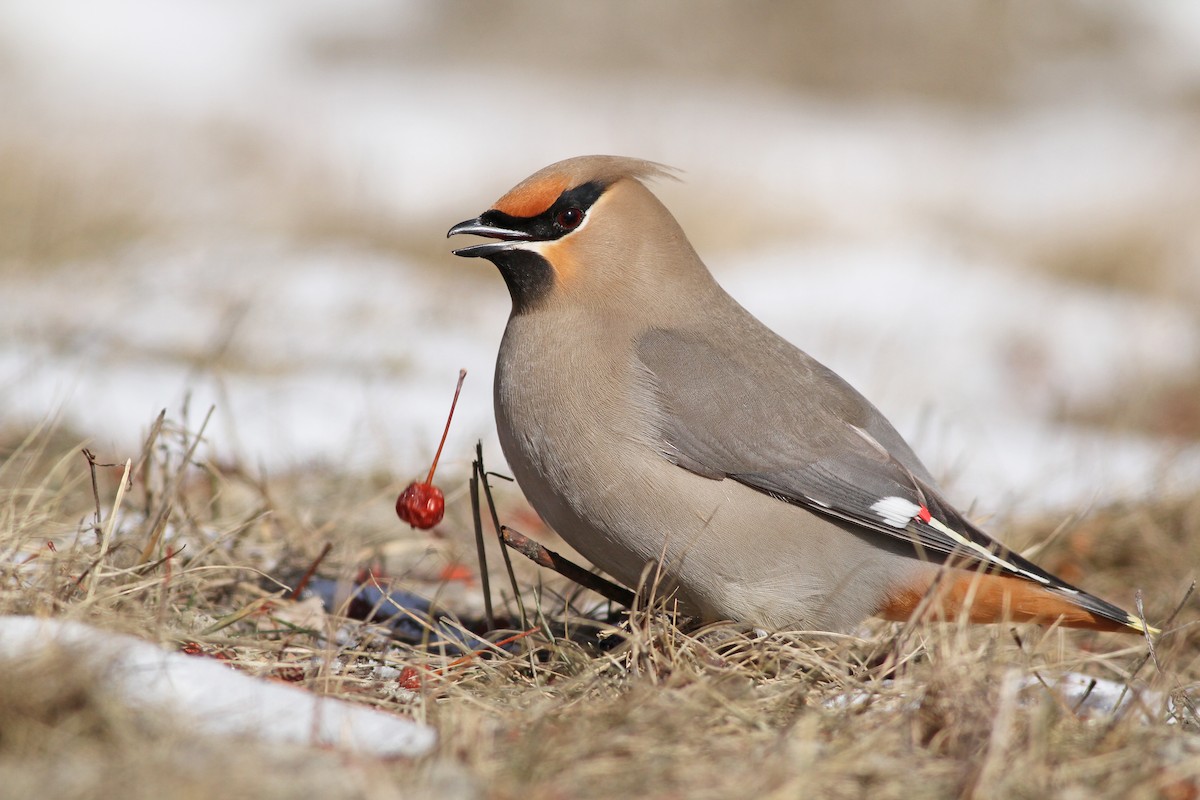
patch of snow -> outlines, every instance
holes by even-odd
[[[78,271],[53,272],[9,287],[23,301],[0,320],[0,402],[13,416],[36,419],[59,407],[67,421],[103,442],[127,447],[163,407],[174,417],[188,398],[194,425],[212,404],[218,408],[207,434],[218,455],[244,455],[249,463],[278,468],[312,459],[333,461],[354,468],[388,467],[419,471],[433,453],[460,366],[470,373],[447,445],[448,466],[458,451],[466,464],[475,438],[495,441],[490,402],[494,356],[509,308],[502,281],[465,281],[433,275],[415,265],[349,251],[300,253],[251,245],[182,256],[150,252],[126,263],[122,281],[97,281],[82,305],[63,304],[62,297],[87,277]]]
[[[433,729],[409,719],[331,697],[321,697],[299,688],[246,675],[215,659],[166,651],[148,642],[132,637],[108,632],[78,622],[27,617],[0,617],[0,658],[29,660],[59,650],[68,651],[127,705],[141,710],[169,713],[200,730],[215,735],[245,735],[272,742],[331,747],[382,757],[419,756],[431,750],[437,737]]]
[[[1175,725],[1179,720],[1179,706],[1175,700],[1138,684],[1129,684],[1076,672],[1067,672],[1055,680],[1023,675],[1020,670],[1011,670],[1004,676],[1001,697],[1012,697],[1021,707],[1029,708],[1035,705],[1039,697],[1049,692],[1056,702],[1081,718],[1101,721],[1131,714],[1146,725],[1162,720]],[[823,706],[837,710],[871,708],[882,711],[892,711],[899,707],[916,711],[920,703],[903,694],[885,694],[881,703],[878,696],[865,689],[858,689],[825,699]],[[889,690],[894,684],[893,680],[884,680],[883,687]]]

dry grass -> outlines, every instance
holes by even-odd
[[[548,6],[530,1],[513,3],[501,15],[460,0],[439,3],[418,26],[402,14],[367,31],[333,27],[310,45],[314,55],[335,63],[388,60],[410,63],[448,62],[479,71],[480,65],[513,64],[582,75],[607,74],[619,79],[641,80],[650,73],[666,80],[681,79],[758,84],[839,97],[869,96],[900,97],[977,106],[1008,101],[1019,92],[1021,81],[1038,68],[1105,53],[1120,55],[1129,42],[1128,19],[1108,8],[1092,5],[1051,6],[1033,2],[947,6],[922,0],[902,0],[888,4],[840,3],[781,4],[758,1],[738,4],[665,2],[649,5],[628,0],[594,6]]]
[[[969,236],[991,240],[997,251],[1016,255],[1024,267],[1067,282],[1141,295],[1177,300],[1195,296],[1194,259],[1190,252],[1196,215],[1200,200],[1193,191],[1173,199],[1168,202],[1139,209],[1116,224],[1072,231],[1068,226],[1060,226],[1050,233],[1030,231],[972,231]]]
[[[871,625],[853,636],[786,632],[761,639],[730,625],[685,633],[661,615],[643,613],[609,631],[602,648],[563,637],[553,624],[522,640],[518,650],[464,659],[390,641],[369,625],[329,614],[296,626],[281,587],[306,567],[327,540],[335,546],[321,573],[350,577],[398,538],[409,551],[469,549],[462,497],[452,504],[447,545],[407,532],[389,518],[388,503],[399,484],[385,475],[366,480],[321,469],[262,481],[235,467],[185,457],[195,435],[168,421],[143,453],[97,454],[100,462],[132,460],[137,468],[106,552],[102,552],[88,465],[70,433],[49,430],[0,438],[0,612],[76,618],[178,647],[190,641],[246,670],[426,720],[439,730],[440,744],[428,758],[392,762],[218,738],[116,705],[67,655],[52,663],[19,662],[0,669],[0,779],[24,796],[498,797],[947,797],[1195,797],[1200,781],[1200,747],[1194,714],[1183,705],[1168,725],[1163,698],[1195,694],[1200,640],[1191,624],[1172,630],[1157,645],[1157,668],[1138,639],[1033,628]],[[1119,598],[1142,586],[1151,620],[1168,615],[1200,562],[1200,499],[1103,511],[1053,539],[1038,558],[1051,567],[1086,570],[1088,587]],[[1119,716],[1076,714],[1049,685],[1067,670],[1131,683],[1144,693],[1136,711]],[[101,528],[108,523],[121,467],[97,469]],[[526,572],[525,598],[552,619],[561,614],[551,580],[539,596]],[[410,561],[412,585],[419,585],[429,556]],[[1048,523],[1026,529],[1029,540],[1045,538]],[[1179,620],[1197,618],[1194,600]]]
[[[144,191],[131,187],[127,170],[90,160],[65,148],[7,133],[0,140],[0,270],[57,267],[71,262],[102,257],[147,235],[155,223]]]
[[[1065,411],[1060,417],[1067,421],[1103,429],[1141,432],[1156,437],[1173,437],[1180,440],[1200,441],[1200,365],[1192,375],[1128,382],[1103,398],[1086,406]]]

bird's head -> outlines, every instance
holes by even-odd
[[[456,256],[485,258],[497,265],[511,293],[516,314],[559,303],[601,305],[632,302],[653,288],[655,282],[676,273],[703,268],[675,219],[642,182],[652,178],[673,177],[673,170],[652,162],[613,156],[583,156],[562,161],[540,170],[514,187],[478,217],[453,226],[446,235],[471,234],[496,240],[455,250]]]

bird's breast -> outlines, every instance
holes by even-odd
[[[653,448],[654,432],[650,410],[638,402],[637,377],[632,345],[623,348],[603,324],[583,316],[544,317],[521,315],[512,317],[500,348],[495,381],[495,408],[499,437],[506,459],[528,500],[548,524],[594,563],[626,580],[631,571],[635,576],[653,553],[640,552],[650,545],[622,534],[632,504],[646,501],[640,488],[652,483],[655,469],[674,468]]]

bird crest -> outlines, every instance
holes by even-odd
[[[518,218],[531,218],[543,213],[554,204],[564,191],[589,183],[597,183],[605,187],[622,179],[645,181],[660,178],[677,179],[678,170],[658,163],[628,157],[593,155],[572,158],[551,165],[535,173],[517,185],[495,203],[493,210]]]

